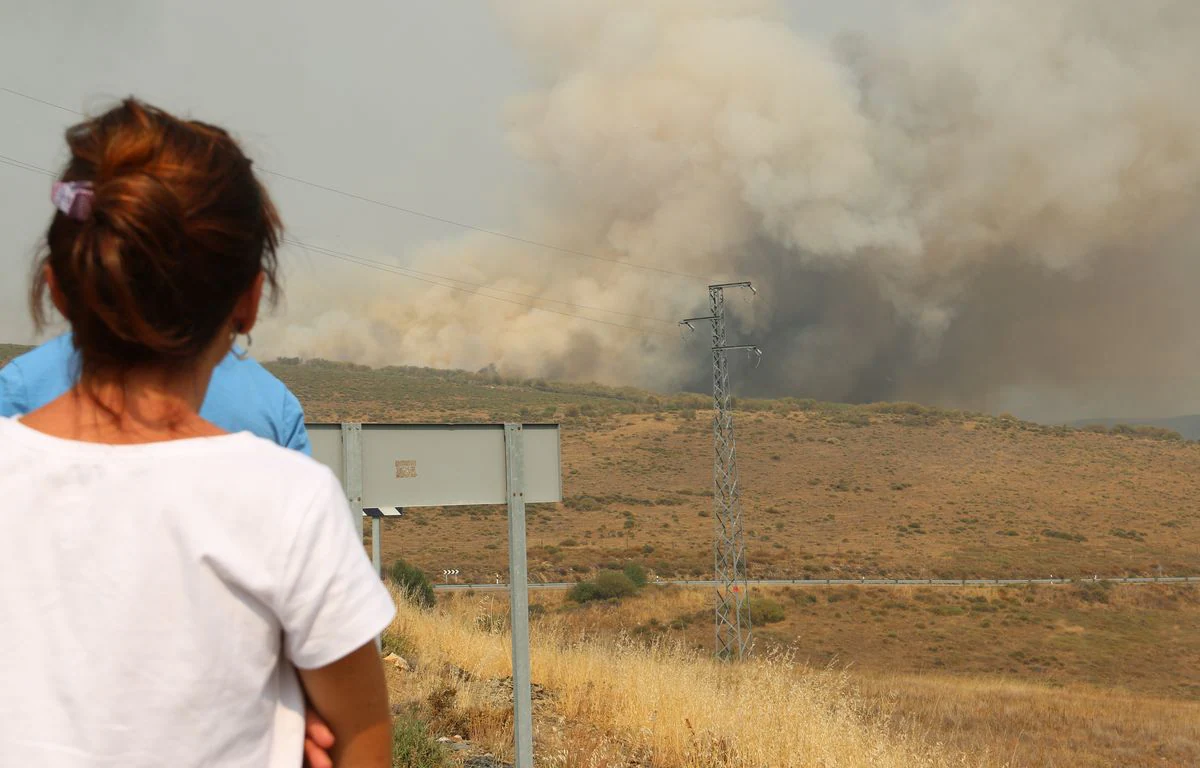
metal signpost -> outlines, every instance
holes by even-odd
[[[490,504],[508,505],[514,718],[515,768],[533,768],[533,758],[525,504],[562,501],[559,430],[558,425],[486,424],[453,425],[309,424],[308,428],[314,458],[332,469],[344,486],[356,524],[360,528],[363,514],[372,519],[372,561],[381,574],[380,521],[384,516],[399,516],[409,507]]]

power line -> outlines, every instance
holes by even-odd
[[[700,281],[707,281],[702,276],[598,255],[583,251],[557,246],[495,230],[490,229],[393,204],[267,169],[261,168],[264,173],[346,197],[415,216],[523,244],[551,251],[590,259],[630,268]]]
[[[355,200],[400,212],[412,216],[449,225],[553,252],[581,257],[625,267],[675,277],[707,282],[707,278],[695,274],[602,256],[585,251],[554,245],[531,239],[433,214],[373,198],[262,167],[258,168],[263,173]],[[73,114],[83,116],[82,112],[5,87],[0,87],[0,91]]]
[[[29,95],[6,87],[0,87],[0,91],[6,92],[10,94],[73,114],[83,116],[82,112]]]
[[[387,272],[441,287],[527,308],[531,310],[544,312],[633,331],[646,335],[670,335],[661,332],[547,308],[490,295],[481,291],[443,283],[419,275],[440,279],[544,301],[548,301],[581,309],[604,312],[657,322],[667,322],[660,319],[581,305],[493,288],[396,265],[391,265],[348,253],[306,243],[285,236],[284,242],[318,253],[371,269]],[[0,164],[55,178],[56,174],[49,170],[0,153]]]
[[[547,302],[582,310],[598,312],[671,325],[676,325],[675,322],[656,317],[625,312],[594,306],[575,303],[542,296],[514,291],[421,270],[408,266],[387,263],[352,254],[346,254],[324,247],[308,245],[287,237],[283,241],[327,255],[344,255],[357,259],[362,262],[421,275],[431,278],[457,283],[475,288],[501,293],[537,301]]]
[[[598,319],[538,306],[487,294],[480,291],[439,282],[408,273],[405,268],[374,261],[352,254],[316,246],[285,237],[285,242],[301,248],[368,268],[386,272],[440,287],[518,306],[535,311],[545,312],[571,318],[637,332],[644,335],[665,336],[673,336],[664,332]]]
[[[9,166],[38,173],[52,178],[56,176],[52,171],[40,167],[5,155],[0,155],[0,163]]]

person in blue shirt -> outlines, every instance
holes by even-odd
[[[285,447],[312,455],[301,404],[286,386],[255,360],[239,358],[235,351],[230,352],[214,370],[200,414],[202,418],[229,432],[247,431]],[[58,398],[74,385],[78,371],[78,357],[69,333],[49,341],[12,360],[0,370],[0,417],[24,415]]]

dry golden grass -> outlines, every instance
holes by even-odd
[[[547,692],[535,704],[540,765],[565,767],[647,765],[675,768],[785,768],[789,766],[938,766],[983,764],[977,759],[955,756],[910,728],[872,716],[870,705],[853,694],[845,674],[804,668],[779,655],[738,666],[723,665],[682,648],[663,645],[648,647],[628,641],[573,639],[551,625],[541,624],[535,633],[532,651],[533,680]],[[460,602],[432,614],[403,604],[390,631],[417,650],[418,672],[397,677],[393,696],[402,699],[452,698],[441,692],[452,684],[456,706],[465,713],[505,709],[508,700],[498,682],[511,674],[507,634],[480,628],[493,622],[474,620],[470,603]],[[511,733],[498,715],[481,732],[467,734],[499,754],[506,754]],[[476,715],[474,723],[486,725],[489,719]],[[493,615],[486,606],[481,615]]]
[[[908,675],[809,667],[778,653],[738,666],[722,665],[671,640],[636,642],[627,635],[597,631],[581,633],[562,615],[550,612],[534,622],[532,658],[539,765],[580,767],[653,765],[661,768],[819,766],[1190,766],[1200,762],[1200,703],[1121,693],[1080,685],[1054,686],[939,674]],[[508,754],[512,737],[508,693],[502,681],[511,674],[504,600],[490,595],[457,595],[427,613],[403,604],[389,634],[403,639],[418,659],[417,672],[393,675],[393,697],[399,702],[420,702],[440,735],[463,734],[500,756]],[[612,607],[625,623],[653,617],[668,597]]]
[[[1142,766],[1194,766],[1200,764],[1200,703],[1133,695],[1085,686],[1049,687],[992,678],[968,678],[938,674],[908,675],[881,675],[855,674],[856,688],[868,700],[891,713],[888,718],[929,730],[948,747],[969,750],[986,744],[995,758],[1011,765],[1044,768],[1055,766],[1111,766],[1115,768],[1136,768]]]
[[[1193,585],[1114,586],[1084,585],[1001,588],[857,587],[754,589],[751,596],[774,599],[782,608],[783,620],[754,628],[758,650],[786,649],[799,660],[814,667],[837,666],[871,674],[957,674],[969,678],[1025,681],[1054,686],[1081,684],[1103,686],[1117,692],[1174,697],[1200,702],[1200,589]],[[536,610],[577,632],[611,637],[623,633],[645,641],[665,639],[708,651],[713,645],[712,590],[650,587],[634,598],[576,606],[561,593],[535,593]]]

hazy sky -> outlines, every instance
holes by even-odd
[[[514,9],[503,0],[410,2],[281,0],[184,2],[180,0],[0,0],[0,86],[69,108],[94,112],[130,93],[174,111],[226,126],[242,140],[259,167],[473,225],[556,242],[555,226],[531,222],[530,209],[546,191],[534,169],[513,150],[512,135],[528,140],[531,130],[510,134],[521,96],[574,81],[528,63],[496,8]],[[968,72],[994,99],[966,101],[935,118],[948,123],[983,106],[982,121],[993,120],[1019,141],[1054,148],[1059,114],[1086,116],[1113,100],[1110,93],[1097,97],[1098,66],[1129,53],[1122,66],[1125,97],[1169,80],[1160,90],[1171,97],[1174,80],[1163,72],[1186,71],[1195,55],[1172,48],[1161,58],[1170,68],[1159,73],[1154,55],[1171,32],[1186,36],[1196,20],[1186,1],[1155,0],[1152,7],[1171,11],[1160,20],[1151,8],[1125,30],[1123,6],[1116,4],[1117,24],[1082,30],[1090,18],[1115,18],[1084,2],[1061,0],[1055,6],[1082,14],[1062,29],[1031,0],[1016,4],[1007,33],[985,24],[963,43],[952,25],[928,61],[913,57],[913,71],[891,83],[887,58],[860,60],[877,83],[857,83],[848,105],[887,127],[897,105],[913,109],[913,125],[922,129],[923,96],[945,96],[939,89],[921,90],[923,76],[951,62],[950,72]],[[1116,411],[1149,415],[1194,409],[1194,367],[1148,355],[1136,381],[1124,381],[1109,364],[1084,377],[1094,391],[1083,392],[1074,380],[1055,386],[1055,357],[1099,357],[1069,342],[1092,312],[1104,312],[1115,300],[1069,275],[1014,275],[1014,298],[1048,304],[1026,288],[1074,289],[1077,306],[1041,320],[1063,326],[1034,360],[1018,348],[1039,346],[1005,337],[1013,319],[1025,316],[1019,303],[982,311],[998,344],[1009,343],[1016,362],[998,358],[992,366],[957,362],[978,375],[945,374],[955,387],[930,387],[928,381],[890,392],[887,358],[867,362],[854,371],[870,380],[875,365],[880,391],[844,387],[828,396],[866,399],[905,396],[1053,419]],[[400,341],[388,325],[371,321],[370,307],[442,306],[449,294],[397,275],[381,274],[289,246],[282,255],[288,298],[263,329],[253,350],[262,358],[292,352],[286,333],[344,329],[346,342],[334,353],[354,358],[356,342],[374,332],[372,361],[467,365],[492,358],[467,350],[459,361],[423,355],[437,346],[436,332]],[[280,178],[266,176],[292,238],[377,259],[426,264],[431,251],[447,273],[462,241],[499,265],[514,243],[471,235],[454,226],[354,200]],[[0,163],[0,341],[33,342],[26,301],[29,264],[51,212],[48,178]],[[884,45],[920,52],[926,40],[919,22],[939,17],[938,10],[963,7],[946,0],[779,0],[796,34],[822,43],[844,32],[865,32]],[[0,90],[0,155],[58,171],[64,160],[63,130],[78,116]],[[1109,188],[1087,181],[1108,166],[1087,158],[1113,158],[1120,153],[1099,144],[1077,162],[1067,142],[1058,171],[1065,181],[1047,204],[1068,203]],[[1155,348],[1150,339],[1190,360],[1192,346],[1164,343],[1164,329],[1185,327],[1181,314],[1164,310],[1121,341],[1112,355]],[[596,264],[541,252],[545,276],[556,287],[573,278],[585,283]],[[1133,281],[1142,271],[1155,277],[1145,295],[1161,295],[1162,285],[1185,284],[1187,257],[1179,255],[1171,263],[1117,277]],[[1079,81],[1060,82],[1041,67],[1038,51],[1080,58]],[[801,60],[800,72],[755,69],[759,80],[795,80],[777,93],[790,94],[821,68],[816,60]],[[508,328],[503,305],[483,299],[446,312],[470,312],[476,323]],[[559,14],[559,5],[530,1],[524,34],[543,29],[538,15]],[[889,336],[865,345],[831,336],[834,356],[858,349],[891,349]],[[1122,138],[1126,125],[1107,117],[1082,124],[1111,127],[1110,132],[1084,130],[1095,141]],[[1177,99],[1165,98],[1160,105],[1184,137],[1190,129]],[[562,126],[577,149],[588,146],[592,124]],[[980,18],[1004,17],[1007,0],[979,0]],[[986,145],[977,154],[982,178],[1002,164]],[[854,329],[867,303],[849,300],[841,324]],[[1040,94],[1056,108],[1024,110],[1031,94]],[[571,327],[580,323],[537,312],[542,322]],[[694,12],[683,0],[659,0],[683,15]],[[798,375],[784,379],[808,393],[813,382]],[[769,7],[770,0],[737,0],[737,8]],[[791,183],[807,179],[794,168],[777,168]],[[727,8],[713,0],[695,0],[697,9]],[[941,369],[918,360],[929,377],[943,376]],[[798,348],[799,342],[779,338],[775,349]],[[596,292],[581,291],[572,300],[587,304]],[[1162,251],[1151,237],[1133,245]],[[942,348],[951,350],[955,328],[951,326]],[[603,65],[626,49],[618,42]],[[974,329],[966,312],[957,327]],[[807,329],[813,318],[799,319],[794,327]],[[895,353],[920,357],[917,347]],[[513,335],[527,334],[524,326],[512,325]],[[887,102],[915,94],[915,102]],[[1004,119],[1028,112],[1036,119]],[[445,344],[466,351],[469,342]],[[683,308],[658,306],[667,315]],[[529,358],[528,348],[508,351]],[[647,277],[630,271],[630,282]]]
[[[94,111],[124,94],[135,94],[163,107],[227,126],[239,136],[262,167],[381,200],[486,227],[514,231],[519,190],[531,174],[506,146],[505,104],[531,85],[517,52],[487,3],[458,1],[406,3],[360,0],[336,4],[291,0],[181,2],[177,0],[47,0],[0,0],[0,86],[74,109]],[[366,204],[276,178],[268,178],[292,237],[346,251],[389,252],[403,260],[406,247],[460,233],[453,227]],[[50,215],[47,178],[0,164],[0,275],[0,341],[33,341],[25,297],[29,262]],[[0,91],[0,154],[57,171],[64,159],[63,129],[77,119],[74,115]],[[797,30],[823,38],[846,28],[887,33],[896,13],[890,0],[794,0],[787,4]],[[357,281],[392,281],[406,293],[421,288],[403,279],[327,261],[326,257],[290,249],[284,255],[288,275],[302,275],[332,269],[339,278],[326,280],[331,289],[352,292]],[[294,301],[280,312],[304,312]]]

